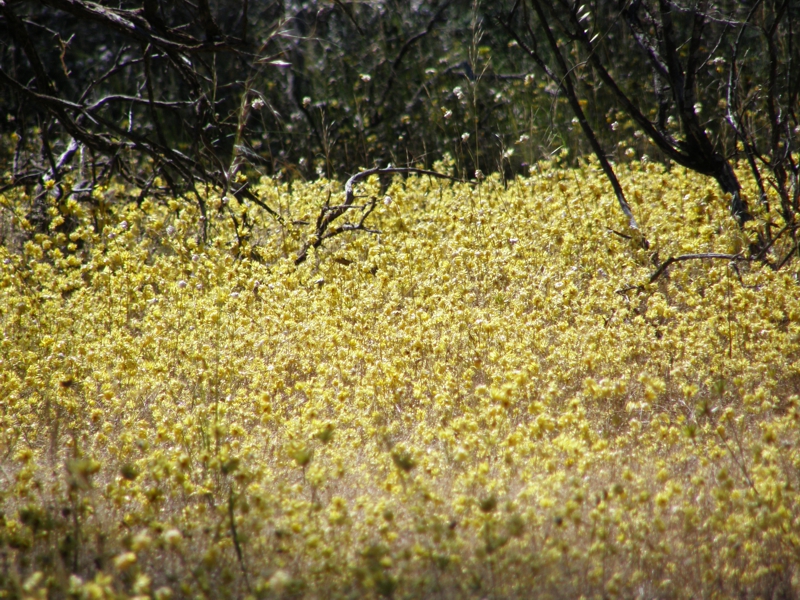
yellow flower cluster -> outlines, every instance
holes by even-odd
[[[207,197],[207,240],[201,239],[199,207],[184,202],[121,204],[139,193],[119,185],[96,191],[92,204],[50,201],[57,224],[12,253],[10,242],[0,253],[0,597],[152,598],[405,597],[580,597],[776,597],[800,590],[800,309],[796,264],[777,272],[757,263],[700,260],[677,263],[653,284],[646,283],[657,262],[687,252],[737,252],[747,238],[729,218],[713,184],[690,173],[650,163],[620,167],[620,177],[651,248],[624,227],[601,171],[592,163],[570,171],[543,162],[526,177],[503,184],[495,175],[470,186],[411,176],[382,190],[376,178],[360,186],[359,196],[380,199],[367,224],[379,233],[352,232],[331,239],[298,267],[293,263],[325,201],[341,197],[340,184],[255,182],[253,190],[284,217],[280,223],[257,206],[218,196]],[[26,227],[23,214],[7,209],[3,231]],[[2,205],[13,208],[24,200],[4,197]]]

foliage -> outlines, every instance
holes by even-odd
[[[158,203],[120,184],[98,185],[91,205],[47,197],[54,210],[50,232],[32,235],[19,254],[0,246],[0,398],[0,590],[9,598],[432,597],[567,597],[788,597],[797,593],[800,561],[800,312],[796,262],[777,272],[758,262],[684,261],[648,284],[656,263],[688,252],[738,254],[751,234],[729,217],[715,185],[683,169],[636,162],[616,167],[651,249],[617,234],[613,194],[595,161],[567,170],[553,160],[505,186],[497,175],[472,185],[411,176],[383,187],[375,176],[357,186],[357,197],[375,198],[369,226],[382,233],[345,232],[294,262],[325,199],[340,197],[341,185],[328,181],[289,184],[264,178],[251,186],[280,211],[280,222],[255,204],[209,194],[208,243],[198,234],[196,204]],[[3,198],[4,228],[25,227],[26,198],[17,188]],[[69,232],[58,229],[65,214],[73,221]]]
[[[144,2],[93,3],[50,0],[41,6],[9,1],[0,9],[0,76],[6,85],[0,91],[1,128],[18,134],[21,144],[8,182],[32,186],[47,176],[59,183],[61,172],[74,170],[78,159],[86,189],[100,176],[115,172],[156,194],[191,193],[193,183],[210,181],[218,185],[232,178],[242,162],[290,178],[334,177],[375,164],[431,164],[449,150],[463,171],[506,169],[536,160],[552,141],[531,139],[530,133],[545,133],[551,125],[549,93],[530,105],[531,85],[524,85],[525,72],[516,55],[492,55],[493,48],[505,49],[505,40],[484,36],[484,26],[495,27],[477,3],[466,0],[433,2],[270,2],[257,8],[241,2]],[[161,175],[162,186],[154,186],[150,175]],[[522,135],[526,136],[515,157],[513,152]]]
[[[796,65],[799,59],[791,23],[800,15],[800,5],[790,0],[759,1],[750,6],[739,3],[699,1],[686,6],[667,0],[636,0],[609,10],[607,3],[558,0],[555,4],[517,0],[506,21],[501,21],[514,40],[565,95],[579,125],[610,180],[624,212],[631,218],[624,196],[584,108],[589,108],[585,98],[594,96],[595,104],[590,111],[616,106],[640,136],[646,136],[667,159],[714,178],[724,193],[730,194],[730,211],[741,224],[752,219],[746,198],[742,197],[740,184],[729,159],[734,148],[743,150],[759,189],[759,201],[769,209],[765,186],[776,188],[782,212],[793,233],[800,200],[800,166],[794,157],[800,126],[796,109],[800,88]],[[773,243],[769,224],[759,235],[754,254]],[[636,80],[626,85],[624,79],[634,73],[644,73],[649,67],[652,77],[649,84]],[[549,54],[540,50],[539,38],[545,39]],[[529,13],[536,14],[535,25]],[[579,92],[576,84],[584,80]],[[620,128],[616,120],[611,128]]]
[[[800,47],[791,28],[800,16],[797,0],[759,0],[755,3],[638,1],[625,4],[563,0],[545,5],[533,1],[494,3],[472,0],[335,2],[286,0],[253,5],[247,2],[100,2],[49,0],[40,5],[9,1],[0,9],[0,132],[16,132],[19,140],[14,162],[3,176],[4,185],[25,185],[28,193],[49,178],[59,183],[62,171],[80,172],[78,189],[88,195],[98,179],[116,172],[152,194],[192,195],[199,181],[227,187],[243,164],[289,178],[341,177],[377,165],[428,166],[450,152],[461,177],[479,170],[524,175],[529,165],[565,147],[575,160],[589,151],[622,160],[626,153],[673,161],[714,177],[737,199],[738,186],[728,164],[745,156],[760,190],[749,202],[765,202],[767,188],[775,186],[788,223],[800,197],[797,162]],[[553,33],[554,49],[545,42],[545,31]],[[574,80],[574,95],[563,88]],[[523,50],[536,49],[536,60]]]

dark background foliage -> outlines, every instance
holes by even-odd
[[[310,0],[161,2],[154,0],[89,3],[81,0],[0,2],[0,127],[13,144],[4,155],[3,186],[26,186],[34,197],[48,178],[56,181],[59,191],[86,199],[97,182],[118,174],[149,195],[193,197],[204,208],[200,186],[213,186],[257,201],[246,185],[236,184],[238,173],[276,175],[288,178],[345,177],[363,168],[392,165],[428,167],[448,153],[458,176],[473,177],[476,169],[511,176],[552,155],[578,160],[591,151],[608,164],[607,173],[613,181],[613,163],[642,157],[681,164],[715,178],[732,197],[731,210],[740,222],[750,220],[756,205],[769,211],[769,196],[776,193],[784,224],[794,237],[798,195],[800,55],[796,30],[800,24],[800,0],[706,1],[635,0],[627,2],[557,0],[545,5],[536,0],[493,2],[461,0],[373,1],[359,2]],[[729,167],[743,158],[761,189],[760,198],[739,198],[740,185]],[[42,230],[48,225],[44,209],[33,206],[30,219]],[[67,172],[78,173],[75,186],[62,191],[61,180]],[[769,222],[759,244],[771,243]],[[624,209],[623,192],[615,189]]]

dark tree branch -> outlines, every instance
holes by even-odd
[[[689,46],[689,52],[687,60],[685,90],[686,88],[686,100],[693,108],[696,100],[695,91],[697,70],[700,65],[700,47],[703,40],[702,37],[706,23],[704,15],[707,0],[699,0],[699,4],[695,9],[693,13],[691,38]]]
[[[221,32],[216,22],[212,16],[208,0],[198,0],[198,11],[199,19],[205,31],[207,41],[213,41],[219,39],[221,36]]]
[[[565,94],[570,105],[603,170],[613,189],[621,209],[628,219],[629,225],[632,229],[639,230],[638,226],[619,182],[595,134],[584,113],[577,96],[572,80],[572,71],[568,66],[562,54],[539,0],[531,0],[533,6],[551,49],[560,70],[558,75],[551,69],[533,45],[529,48],[511,26],[509,22],[499,20],[501,24],[517,42],[543,70],[550,79],[554,81]],[[531,43],[535,45],[536,37],[532,30],[526,15],[525,19],[526,27],[529,32]],[[644,248],[648,246],[646,239],[642,237],[642,244]]]
[[[745,20],[741,25],[731,52],[731,64],[728,77],[726,91],[726,120],[742,143],[746,157],[760,192],[760,202],[767,212],[769,212],[769,201],[761,174],[755,160],[758,153],[755,147],[755,143],[751,138],[748,130],[742,126],[742,118],[735,115],[736,107],[738,101],[739,75],[737,68],[737,62],[743,35],[763,0],[757,0],[749,12]],[[766,228],[767,238],[771,236],[769,223]]]
[[[445,11],[451,4],[453,0],[445,0],[434,13],[424,30],[410,37],[402,46],[391,66],[391,73],[388,81],[380,100],[378,106],[384,105],[397,77],[397,73],[401,63],[406,54],[417,41],[430,34],[434,27],[442,18]]]
[[[63,11],[72,15],[82,21],[89,21],[117,32],[142,44],[152,44],[156,47],[184,53],[213,52],[234,50],[236,46],[226,40],[220,41],[201,41],[191,36],[173,30],[155,31],[146,17],[149,11],[143,10],[144,18],[136,13],[119,11],[94,3],[81,0],[41,0],[44,4]]]
[[[771,169],[775,179],[775,186],[781,200],[781,206],[784,218],[787,223],[794,221],[794,212],[787,187],[787,174],[785,165],[787,160],[789,144],[784,144],[785,148],[780,148],[784,129],[778,105],[778,70],[779,66],[778,53],[775,37],[777,29],[788,6],[790,0],[784,0],[779,7],[772,23],[764,32],[767,43],[769,59],[769,70],[767,92],[767,108],[771,131],[770,142]]]
[[[730,211],[741,225],[752,218],[748,211],[746,202],[741,196],[741,187],[731,166],[723,156],[716,151],[707,136],[695,110],[694,91],[687,89],[687,77],[681,64],[675,40],[675,32],[671,12],[671,5],[668,0],[659,0],[661,20],[661,42],[663,51],[657,51],[651,46],[645,46],[647,55],[659,70],[662,60],[667,70],[667,76],[686,137],[686,142],[674,142],[652,123],[623,91],[605,67],[585,31],[581,27],[576,27],[576,36],[586,49],[590,62],[600,77],[622,104],[625,110],[667,157],[681,165],[716,179],[723,191],[731,194]],[[702,28],[702,15],[694,20],[692,39],[696,42],[695,55],[699,51]],[[636,23],[635,11],[639,4],[635,3],[628,8],[627,21]],[[697,57],[689,61],[693,65],[698,65]],[[689,79],[694,86],[694,71]]]
[[[0,12],[9,24],[8,30],[16,43],[21,47],[33,70],[35,75],[37,88],[40,93],[46,95],[56,95],[55,87],[52,83],[46,72],[43,64],[35,47],[28,34],[25,23],[20,19],[5,1],[0,0]]]
[[[129,103],[145,105],[153,109],[157,108],[172,109],[176,109],[194,106],[197,101],[159,101],[149,98],[152,91],[152,83],[148,83],[149,78],[146,73],[145,82],[145,86],[148,91],[148,99],[133,96],[123,95],[109,95],[97,101],[90,105],[85,106],[75,105],[69,106],[69,108],[76,109],[90,113],[94,113],[108,104],[116,102]]]
[[[157,31],[162,32],[167,29],[166,25],[161,17],[159,13],[159,4],[158,0],[143,0],[143,11],[146,21]]]
[[[365,32],[361,28],[349,9],[339,0],[333,0],[336,5],[337,5],[353,24],[356,29],[361,36],[365,36]]]
[[[145,81],[148,97],[148,102],[151,118],[155,126],[159,141],[162,146],[166,147],[167,143],[156,108],[156,104],[152,81],[150,58],[151,46],[148,45],[143,51],[145,72]]]
[[[117,144],[111,142],[103,136],[93,134],[83,129],[68,116],[65,109],[81,110],[83,106],[55,97],[38,93],[28,88],[11,77],[0,68],[0,79],[46,109],[54,113],[62,125],[72,137],[92,148],[102,152],[112,152],[117,148]]]
[[[726,260],[736,262],[750,260],[741,254],[702,253],[699,254],[687,254],[669,258],[661,264],[658,268],[649,278],[648,282],[652,284],[673,264],[678,262],[682,262],[690,260],[702,260],[709,259]]]

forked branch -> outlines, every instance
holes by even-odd
[[[374,168],[359,172],[348,179],[345,185],[345,198],[342,204],[331,206],[327,205],[323,206],[317,219],[315,232],[304,244],[295,261],[296,265],[302,264],[307,258],[307,254],[310,248],[318,248],[326,240],[349,231],[363,231],[375,233],[377,232],[369,229],[364,225],[365,220],[375,208],[375,201],[368,203],[363,207],[364,213],[358,223],[350,223],[339,226],[332,227],[333,222],[349,210],[354,208],[355,192],[355,185],[360,181],[372,175],[399,174],[416,174],[454,181],[463,182],[460,178],[430,170],[406,167],[387,167],[385,168]]]

